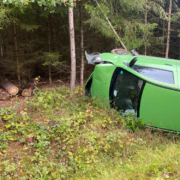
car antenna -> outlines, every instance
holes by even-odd
[[[117,37],[120,42],[120,43],[127,52],[127,48],[126,47],[121,40],[120,36],[118,35],[111,23],[108,18],[105,14],[101,7],[100,6],[97,0],[95,0],[96,3],[99,7],[105,18],[109,24],[112,29],[114,33]]]

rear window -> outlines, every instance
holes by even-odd
[[[172,71],[165,70],[149,67],[142,66],[136,65],[135,65],[131,68],[133,69],[139,73],[145,76],[154,80],[160,81],[165,83],[174,84],[174,76]],[[126,64],[128,66],[130,65],[127,63],[123,63]]]

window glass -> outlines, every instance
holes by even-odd
[[[170,71],[159,69],[148,67],[139,66],[135,65],[134,70],[135,70],[141,74],[147,77],[155,80],[160,81],[171,84],[174,84],[174,78],[173,73],[174,72]]]
[[[154,80],[160,81],[165,83],[174,84],[174,76],[172,71],[165,70],[149,67],[142,66],[136,65],[134,65],[133,68],[134,70],[143,75]],[[123,63],[126,64],[128,67],[128,64],[127,63]]]
[[[141,90],[142,86],[144,82],[143,80],[124,70],[119,68],[116,77],[116,79],[113,86],[112,93],[113,99],[112,97],[114,107],[118,110],[122,110],[124,112],[131,111],[135,113],[137,116],[138,105],[139,101],[139,97]]]

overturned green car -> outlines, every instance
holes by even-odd
[[[105,53],[97,55],[90,55],[86,53],[86,57],[89,63],[95,65],[95,69],[88,79],[85,86],[85,92],[86,96],[98,97],[100,96],[104,99],[108,100],[110,106],[115,108],[123,113],[130,111],[134,112],[135,115],[145,122],[145,124],[150,125],[154,127],[161,128],[174,131],[180,131],[180,61],[176,60],[161,58],[144,56],[128,54],[126,55],[122,55],[110,53]]]

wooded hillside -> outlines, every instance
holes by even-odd
[[[150,87],[146,92],[148,97],[147,102],[143,96],[145,82],[138,76],[136,87],[133,79],[133,86],[127,81],[128,88],[122,88],[128,95],[116,89],[115,80],[111,85],[113,91],[106,92],[108,101],[104,99],[103,93],[97,98],[84,97],[85,92],[90,97],[92,77],[89,79],[88,88],[84,89],[82,86],[94,67],[86,63],[84,52],[93,53],[111,52],[115,54],[120,53],[129,54],[132,49],[142,55],[180,59],[180,0],[63,0],[0,0],[0,122],[0,174],[1,180],[92,180],[125,180],[155,180],[180,179],[180,140],[179,132],[171,131],[163,126],[154,126],[150,118],[157,118],[163,121],[166,114],[161,119],[160,115],[167,111],[167,122],[174,128],[173,121],[179,121],[177,114],[172,122],[173,116],[178,110],[176,94],[172,95],[173,101],[169,101],[171,97],[169,91],[178,92],[174,89],[170,89],[164,85],[166,91],[158,91]],[[134,105],[123,112],[115,108],[110,108],[115,98],[121,100],[117,94],[122,94],[122,101]],[[123,76],[127,73],[130,74],[133,70],[128,72],[121,69],[114,71],[113,79],[129,79],[133,76]],[[141,106],[147,106],[144,112],[152,112],[152,114],[147,113],[149,124],[138,118],[141,109],[139,105],[142,101],[140,99],[144,101]],[[97,85],[102,89],[109,89],[110,81],[106,84],[103,79],[97,80],[103,82],[106,86]],[[129,70],[135,64],[137,57],[129,62]],[[161,92],[163,96],[160,100],[154,101]],[[96,102],[102,99],[101,106]],[[75,89],[76,83],[81,85]],[[179,77],[173,78],[173,83]],[[43,84],[43,88],[36,87]],[[124,75],[118,78],[117,74]],[[164,103],[169,105],[163,108]],[[153,106],[153,111],[148,107]],[[153,113],[156,108],[158,113]],[[148,94],[152,90],[154,94]],[[159,105],[156,101],[162,101]],[[98,62],[96,58],[94,64]],[[49,88],[45,88],[47,83]],[[112,92],[113,96],[109,98]],[[173,102],[174,106],[170,107]],[[164,99],[167,95],[168,99]]]
[[[179,22],[180,14],[180,1],[170,0],[97,0],[86,0],[82,1],[73,1],[73,7],[75,39],[75,52],[74,59],[77,72],[76,81],[83,83],[83,73],[87,78],[91,71],[85,62],[85,73],[84,70],[84,50],[90,53],[99,52],[109,52],[113,49],[122,47],[107,20],[107,17],[123,43],[128,50],[134,49],[141,54],[162,57],[166,57],[180,59],[180,35],[179,30],[180,26]],[[70,50],[68,8],[70,7],[70,1],[34,1],[36,0],[9,1],[5,0],[0,6],[0,71],[2,76],[12,80],[18,80],[20,85],[25,80],[30,80],[35,77],[39,76],[47,78],[51,84],[53,79],[58,79],[70,81],[71,65]]]

